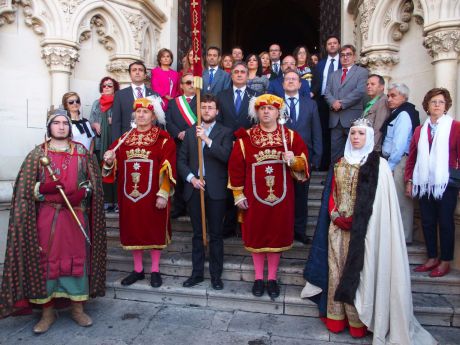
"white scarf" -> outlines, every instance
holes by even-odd
[[[374,131],[372,127],[359,125],[357,126],[352,126],[348,135],[348,138],[346,142],[344,153],[344,157],[348,163],[352,165],[357,164],[363,165],[367,160],[368,155],[373,151],[374,145]],[[352,148],[350,134],[352,128],[366,128],[366,141],[363,147],[359,149]]]
[[[436,131],[432,142],[431,151],[429,147],[428,129],[430,118],[427,118],[422,126],[417,148],[417,157],[415,167],[413,173],[413,195],[420,197],[426,194],[428,196],[432,195],[436,199],[441,199],[444,192],[447,186],[449,178],[449,138],[453,119],[448,115],[443,115],[438,119]]]

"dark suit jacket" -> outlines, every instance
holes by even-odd
[[[119,138],[122,134],[130,130],[133,110],[134,97],[133,90],[131,86],[130,86],[116,92],[114,98],[112,109],[112,142]],[[152,91],[150,88],[146,87],[146,96],[157,95],[157,93]]]
[[[320,60],[317,65],[313,71],[313,75],[311,87],[311,91],[314,93],[315,99],[317,96],[321,96],[321,91],[323,80],[324,71],[326,64],[327,60],[327,56],[326,58]],[[341,66],[340,60],[338,54],[336,57],[338,60],[338,67],[340,70]]]
[[[319,167],[321,162],[322,150],[322,133],[321,124],[318,112],[317,104],[310,97],[300,96],[299,101],[299,112],[295,126],[293,126],[291,121],[288,121],[286,125],[289,128],[294,130],[299,133],[308,148],[309,160],[314,167]]]
[[[228,162],[232,148],[233,142],[233,136],[231,130],[216,122],[209,135],[212,142],[210,149],[206,144],[203,150],[204,168],[205,166],[206,189],[210,198],[214,200],[222,200],[227,198],[228,166]],[[198,167],[198,146],[196,135],[196,125],[187,129],[185,137],[178,156],[177,165],[177,169],[180,176],[184,181],[184,200],[187,201],[191,198],[194,186],[186,181],[187,176],[191,173],[197,177]]]
[[[214,77],[211,85],[209,85],[209,69],[207,67],[203,72],[203,88],[202,90],[204,94],[208,93],[216,95],[221,91],[230,87],[231,85],[231,79],[229,74],[220,68],[217,69],[214,73]],[[211,87],[208,89],[209,86]]]
[[[341,83],[342,69],[339,69],[332,74],[328,79],[325,95],[325,99],[330,107],[337,100],[342,100],[342,109],[337,112],[331,110],[329,114],[329,128],[335,128],[339,122],[343,128],[350,128],[352,121],[361,117],[363,110],[363,98],[366,94],[366,85],[368,77],[368,70],[362,67],[354,65],[347,74],[343,83]]]
[[[259,96],[260,94],[246,87],[245,93],[243,97],[239,112],[237,115],[234,103],[234,97],[233,88],[226,89],[220,92],[217,97],[219,104],[219,113],[217,116],[216,120],[221,123],[226,127],[232,130],[233,132],[242,127],[248,129],[253,125],[253,121],[249,119],[248,114],[249,102],[250,98]]]
[[[267,91],[267,93],[276,95],[284,99],[285,95],[283,84],[284,78],[285,77],[281,76],[273,80],[270,80],[269,85]],[[298,93],[302,96],[306,96],[310,97],[310,89],[309,84],[305,79],[301,79],[301,87]]]
[[[166,112],[166,129],[169,134],[173,137],[177,144],[182,142],[177,137],[179,133],[190,128],[190,127],[183,117],[177,105],[176,100],[171,100],[168,104],[168,108]],[[192,110],[195,114],[197,113],[196,106],[196,95],[191,101],[189,105]]]

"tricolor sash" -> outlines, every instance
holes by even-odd
[[[195,114],[190,107],[189,103],[187,101],[185,96],[181,96],[176,98],[176,103],[181,114],[184,119],[190,127],[192,126],[196,123],[197,119],[196,115]]]

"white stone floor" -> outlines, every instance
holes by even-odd
[[[151,344],[162,345],[197,344],[228,345],[232,344],[263,345],[318,345],[341,344],[371,344],[371,337],[356,341],[346,333],[334,334],[328,332],[319,319],[305,317],[244,312],[240,311],[226,312],[199,307],[164,305],[107,298],[99,298],[87,304],[87,312],[93,317],[94,325],[89,328],[78,327],[69,317],[69,311],[59,311],[59,317],[48,333],[38,336],[32,334],[32,328],[39,318],[37,314],[0,320],[0,344],[10,345],[17,344],[50,345],[54,344],[77,345],[124,345]],[[459,344],[460,328],[438,327],[426,327],[442,345],[450,345]]]

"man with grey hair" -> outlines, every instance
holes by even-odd
[[[405,237],[407,243],[412,243],[413,219],[413,200],[405,195],[404,172],[409,149],[410,143],[414,130],[420,123],[419,114],[412,103],[408,102],[409,93],[409,89],[403,82],[390,85],[388,93],[388,105],[391,112],[390,116],[383,125],[381,130],[383,138],[382,155],[387,159],[393,174],[399,202],[404,229]]]

